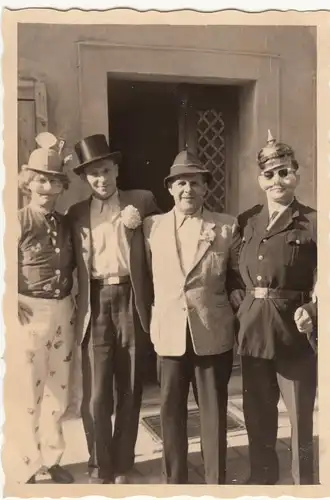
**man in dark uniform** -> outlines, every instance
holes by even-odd
[[[278,425],[278,402],[281,394],[289,414],[292,430],[292,475],[295,484],[313,484],[313,413],[317,383],[316,330],[316,305],[311,297],[316,278],[317,256],[316,211],[298,201],[294,194],[299,181],[298,165],[291,147],[277,142],[269,133],[267,145],[258,153],[259,185],[266,195],[266,204],[257,205],[239,216],[239,222],[243,241],[240,256],[240,270],[246,289],[246,295],[238,313],[240,325],[238,337],[238,352],[242,356],[243,400],[244,414],[248,433],[251,474],[247,484],[275,484],[279,478],[278,458],[275,450]]]

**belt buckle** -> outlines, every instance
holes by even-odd
[[[113,276],[106,279],[107,283],[107,284],[112,285],[116,285],[123,284],[128,282],[128,277],[126,276]]]
[[[268,288],[260,287],[258,287],[254,289],[254,294],[255,298],[262,299],[264,299],[268,297]]]

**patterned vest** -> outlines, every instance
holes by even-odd
[[[56,212],[45,214],[29,205],[19,211],[18,215],[21,231],[18,248],[18,293],[34,297],[52,299],[60,299],[69,295],[72,288],[72,273],[74,266],[74,260],[70,229],[66,217]]]

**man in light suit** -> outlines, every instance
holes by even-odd
[[[152,295],[152,284],[148,277],[142,228],[142,221],[145,216],[158,211],[151,192],[139,190],[123,191],[117,189],[118,164],[121,156],[119,152],[111,152],[103,135],[95,135],[83,139],[74,148],[81,163],[73,170],[88,183],[92,191],[92,197],[71,207],[68,214],[72,225],[74,250],[76,255],[78,284],[76,330],[77,340],[82,348],[83,389],[82,416],[90,457],[89,462],[90,474],[93,480],[108,483],[125,484],[128,480],[127,475],[134,463],[134,451],[137,435],[142,389],[141,376],[142,360],[141,355],[142,329],[148,333]],[[117,387],[117,402],[115,423],[113,431],[111,417],[114,411],[113,381]]]
[[[237,268],[240,239],[235,218],[229,215],[211,212],[202,206],[211,175],[193,154],[183,150],[176,158],[165,183],[174,199],[175,207],[165,214],[148,217],[144,220],[144,231],[149,264],[152,272],[155,295],[150,329],[152,341],[160,361],[161,409],[161,419],[163,442],[163,474],[165,483],[184,484],[188,481],[187,458],[188,445],[187,434],[187,399],[190,384],[195,378],[199,404],[201,427],[201,437],[205,469],[205,479],[208,484],[221,484],[225,483],[226,459],[226,435],[228,384],[232,369],[234,337],[234,315],[229,295],[237,306],[241,283]]]

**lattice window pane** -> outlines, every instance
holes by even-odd
[[[204,111],[198,111],[197,134],[197,152],[199,158],[211,172],[213,179],[210,185],[208,195],[205,204],[211,210],[223,211],[225,207],[225,197],[226,193],[225,186],[225,157],[224,122],[223,117],[221,112],[214,109],[209,109]]]

